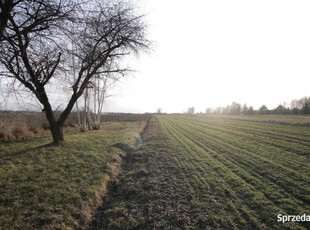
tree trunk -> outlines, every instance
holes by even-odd
[[[61,125],[59,125],[55,119],[53,112],[50,106],[47,108],[45,107],[44,111],[45,111],[47,119],[49,123],[51,132],[52,134],[53,140],[53,144],[58,145],[65,140],[64,139],[64,138]]]
[[[46,117],[49,123],[51,132],[53,139],[53,144],[58,145],[65,140],[64,139],[64,138],[62,130],[62,124],[59,124],[56,120],[51,106],[48,99],[47,95],[46,95],[44,87],[43,87],[38,90],[40,96],[39,98],[44,107],[43,111],[45,111]]]
[[[56,122],[52,124],[50,123],[51,132],[53,137],[53,144],[58,145],[62,142],[64,141],[64,135],[63,137],[62,127],[57,124],[57,122]]]

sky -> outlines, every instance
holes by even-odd
[[[270,110],[285,102],[289,104],[292,99],[310,96],[310,1],[306,0],[291,1],[283,0],[262,0],[258,1],[240,0],[193,0],[189,1],[181,0],[136,0],[139,9],[145,16],[145,21],[148,26],[147,38],[152,41],[152,51],[141,54],[138,58],[131,56],[124,61],[136,71],[117,84],[114,89],[110,91],[110,97],[104,107],[104,112],[131,112],[135,113],[156,112],[159,107],[166,113],[183,112],[194,105],[196,112],[204,111],[209,107],[227,106],[234,102],[251,105],[256,109],[265,104]],[[14,98],[11,98],[11,104],[14,104]]]
[[[194,106],[197,112],[204,111],[208,107],[227,106],[234,101],[243,104],[252,105],[255,109],[264,104],[271,109],[285,102],[290,103],[292,99],[310,95],[310,24],[310,1],[264,0],[260,1],[220,0],[216,1],[202,0],[193,0],[189,1],[179,0],[139,0],[139,5],[148,25],[148,38],[153,42],[152,49],[149,53],[143,54],[137,59],[133,57],[128,61],[136,72],[120,82],[111,93],[113,95],[106,104],[105,110],[115,112],[155,112],[159,108],[168,113],[186,111],[188,107]]]

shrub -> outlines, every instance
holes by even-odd
[[[36,127],[32,127],[28,130],[34,133],[35,134],[39,134],[43,132],[44,131],[43,128]]]
[[[27,127],[22,125],[23,126],[20,126],[13,128],[12,132],[13,136],[17,139],[24,138],[30,136],[31,134],[28,129]]]
[[[0,128],[0,139],[6,140],[10,140],[15,138],[14,137],[13,134],[9,131],[2,128]]]

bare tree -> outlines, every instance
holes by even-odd
[[[208,114],[210,114],[214,112],[214,109],[213,109],[209,107],[207,108],[206,109],[205,113]]]
[[[88,124],[88,129],[93,129],[97,130],[100,129],[101,119],[101,115],[103,110],[103,106],[107,98],[110,96],[109,91],[115,84],[120,78],[120,76],[113,74],[106,74],[102,76],[98,75],[94,76],[92,80],[89,82],[89,86],[85,89],[83,95],[84,95],[83,108],[82,114],[79,108],[78,103],[76,103],[76,106],[78,118],[78,123],[82,132],[86,131]]]
[[[247,104],[245,104],[242,106],[241,113],[244,114],[248,114],[248,108]]]
[[[194,114],[195,112],[195,108],[193,107],[191,107],[187,109],[187,113],[190,114]]]
[[[239,115],[241,112],[241,106],[240,104],[236,102],[232,102],[232,103],[229,107],[229,113],[235,115]]]
[[[215,114],[221,114],[223,112],[223,108],[219,106],[220,107],[217,107],[214,111]]]
[[[92,127],[94,129],[100,129],[101,119],[101,115],[103,108],[104,103],[109,96],[110,96],[108,93],[109,91],[115,84],[119,79],[119,76],[114,74],[106,74],[108,75],[100,76],[95,76],[93,83],[93,113],[92,113],[94,117],[92,118],[91,119],[93,124]],[[91,118],[91,112],[89,115]]]
[[[122,73],[126,72],[129,68],[120,68],[119,61],[125,56],[133,52],[137,54],[142,50],[148,48],[149,42],[145,37],[145,26],[142,16],[137,14],[134,7],[123,1],[97,1],[85,3],[77,1],[78,5],[71,1],[41,0],[43,1],[23,1],[12,9],[7,25],[2,37],[0,56],[0,62],[4,70],[1,75],[10,78],[33,93],[42,105],[51,128],[53,143],[57,144],[64,140],[62,126],[67,118],[77,100],[88,86],[92,78],[97,75],[113,72]],[[55,118],[48,94],[46,89],[51,82],[57,83],[61,82],[62,87],[71,87],[71,96],[59,118]],[[76,58],[76,66],[72,67],[72,57]],[[78,75],[73,74],[73,67]],[[107,68],[113,66],[114,68]]]

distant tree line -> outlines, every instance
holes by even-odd
[[[207,108],[205,112],[208,114],[225,114],[238,115],[242,114],[246,115],[261,114],[265,115],[270,114],[296,114],[294,115],[303,114],[305,115],[310,114],[310,97],[304,97],[300,99],[293,99],[290,104],[290,106],[289,106],[285,103],[280,105],[273,109],[268,109],[267,105],[262,105],[259,109],[255,110],[252,106],[247,106],[247,104],[242,105],[236,102],[233,102],[232,104],[225,107],[209,108]]]

